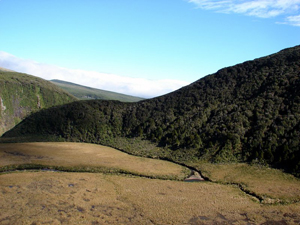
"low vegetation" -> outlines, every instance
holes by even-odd
[[[9,171],[17,169],[40,169],[44,168],[64,171],[83,172],[123,173],[152,178],[182,180],[188,177],[190,173],[190,170],[182,166],[170,162],[154,159],[144,158],[130,155],[108,147],[93,144],[75,143],[64,143],[29,143],[7,144],[0,144],[0,171]]]
[[[44,169],[69,172],[86,172],[112,174],[125,174],[142,177],[173,180],[183,180],[191,174],[190,168],[200,171],[203,176],[207,178],[210,182],[237,186],[244,192],[258,199],[261,203],[272,204],[284,204],[300,202],[300,180],[279,170],[270,168],[257,164],[250,165],[241,163],[221,164],[213,164],[205,162],[191,162],[187,163],[188,168],[182,165],[175,164],[171,162],[162,160],[138,157],[117,150],[112,148],[93,144],[59,142],[60,143],[51,142],[47,143],[41,142],[33,143],[20,143],[0,144],[0,172],[8,172],[18,170],[29,170],[31,169],[40,170]]]
[[[290,205],[261,205],[244,194],[238,188],[211,183],[187,183],[175,181],[140,178],[117,175],[81,173],[35,172],[19,172],[0,175],[0,206],[1,210],[0,219],[0,224],[123,224],[299,224],[300,220],[299,212],[300,208],[299,203]]]
[[[284,204],[296,202],[300,202],[300,180],[289,174],[283,172],[277,169],[270,168],[263,165],[257,164],[253,164],[251,165],[243,163],[219,164],[214,164],[208,163],[202,162],[204,163],[197,163],[196,165],[197,169],[201,170],[202,174],[207,177],[213,182],[224,184],[228,184],[237,185],[242,189],[250,194],[252,194],[261,200],[262,203],[271,204]]]
[[[12,143],[0,144],[0,200],[0,224],[110,224],[259,224],[296,224],[300,223],[299,179],[274,169],[267,168],[258,164],[251,165],[243,164],[219,164],[215,165],[201,162],[194,163],[210,181],[191,183],[181,181],[189,175],[190,170],[182,166],[162,160],[137,157],[108,147],[93,144],[58,142],[37,142],[33,143]]]

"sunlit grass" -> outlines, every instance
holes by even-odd
[[[33,172],[20,172],[0,175],[0,224],[263,224],[278,224],[281,220],[282,224],[298,224],[300,220],[300,204],[282,205],[262,205],[254,201],[235,187],[207,182],[195,183],[187,183],[183,182],[104,174],[80,173]]]
[[[39,167],[43,165],[57,169],[61,168],[62,170],[75,171],[101,172],[106,171],[131,173],[136,175],[147,176],[155,178],[172,179],[182,180],[189,175],[190,171],[184,167],[170,162],[154,159],[132,156],[112,148],[93,144],[75,143],[60,142],[54,143],[46,143],[41,142],[37,143],[22,143],[0,144],[0,169],[5,167],[25,165],[30,168],[30,165]]]
[[[198,163],[197,166],[202,172],[203,175],[209,177],[213,181],[223,183],[237,183],[242,185],[248,190],[255,193],[263,198],[265,203],[287,203],[291,202],[300,201],[300,180],[289,174],[283,172],[279,170],[266,167],[258,165],[251,165],[242,163],[230,164],[220,164],[202,163]]]
[[[292,176],[277,170],[257,165],[237,164],[211,164],[198,162],[192,165],[201,170],[212,182],[187,183],[173,180],[185,178],[190,171],[186,168],[169,162],[132,156],[114,149],[94,144],[72,143],[28,143],[0,144],[0,169],[32,169],[51,168],[63,171],[71,171],[73,173],[25,171],[0,174],[0,224],[40,224],[44,223],[53,224],[258,224],[267,223],[300,224],[299,184],[299,180]],[[246,189],[264,198],[263,203],[240,190],[237,186],[232,184],[240,184]],[[291,203],[289,204],[260,204],[264,203],[276,203],[276,199],[280,203]],[[125,176],[120,174],[131,174],[136,176]],[[148,179],[144,177],[159,178],[161,179]]]

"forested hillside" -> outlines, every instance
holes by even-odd
[[[129,149],[139,140],[150,140],[171,158],[177,161],[199,159],[215,162],[241,161],[267,163],[275,167],[282,168],[300,177],[300,142],[300,45],[272,55],[226,68],[220,70],[170,94],[136,103],[122,103],[114,101],[104,101],[96,100],[76,102],[62,106],[41,111],[23,121],[19,126],[4,135],[6,137],[18,137],[26,135],[54,135],[65,140],[91,142],[105,144],[124,149]],[[120,137],[127,140],[126,145],[122,147],[118,143]],[[148,155],[155,155],[150,151]]]
[[[75,97],[65,92],[61,89],[49,82],[39,78],[30,75],[14,72],[1,68],[0,71],[0,136],[6,131],[14,127],[18,123],[31,113],[41,109],[48,108],[56,105],[60,105],[71,102],[76,100]]]

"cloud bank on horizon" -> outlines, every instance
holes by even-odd
[[[46,64],[26,59],[22,59],[8,53],[0,51],[0,66],[4,68],[36,76],[48,80],[57,79],[99,89],[106,90],[139,97],[150,98],[162,95],[171,92],[184,86],[189,84],[184,81],[167,79],[155,80],[140,78],[125,77],[113,74],[71,69],[64,68]]]
[[[300,26],[300,11],[299,13],[300,5],[300,0],[239,0],[188,0],[189,3],[193,3],[199,8],[207,10],[211,10],[222,13],[233,13],[244,14],[249,16],[253,16],[263,18],[269,18],[279,16],[285,16],[285,20],[277,23],[287,24],[295,26]]]

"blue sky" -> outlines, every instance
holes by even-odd
[[[277,52],[282,49],[300,44],[300,0],[214,0],[116,0],[50,0],[45,1],[35,0],[0,0],[0,67],[4,67],[18,71],[32,74],[47,79],[61,79],[93,87],[146,97],[152,97],[166,93],[193,82],[206,75],[213,73],[222,68]]]

